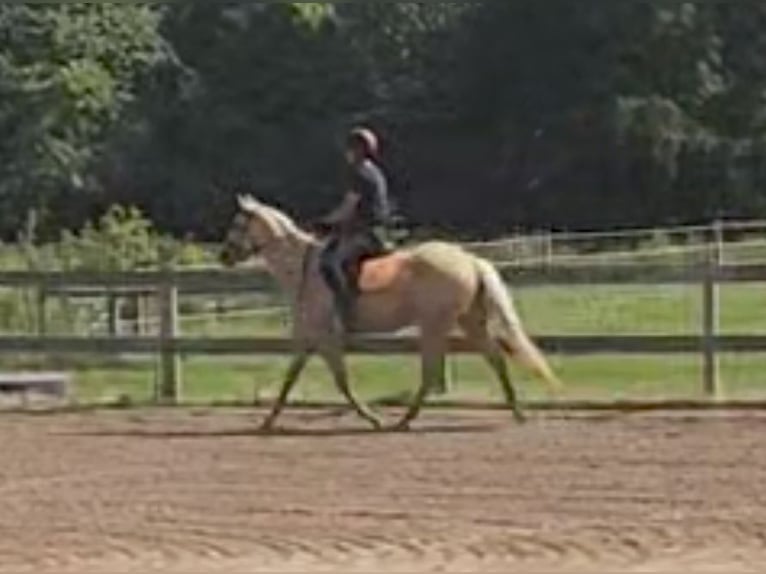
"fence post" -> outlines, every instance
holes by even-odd
[[[723,265],[725,262],[724,256],[725,236],[725,222],[720,219],[716,219],[713,225],[713,253],[718,265]]]
[[[118,296],[113,293],[107,293],[107,322],[108,334],[112,337],[117,337],[120,333],[120,304]]]
[[[703,375],[704,391],[708,397],[713,398],[718,397],[720,381],[720,367],[717,352],[717,341],[720,325],[720,300],[719,273],[722,262],[722,243],[718,242],[716,237],[708,252],[708,259],[704,279],[703,302]],[[713,232],[717,235],[715,228]]]
[[[550,268],[553,266],[554,254],[554,235],[549,229],[544,236],[544,252],[545,262],[546,268]]]
[[[140,292],[136,297],[136,334],[140,336],[149,334],[150,330],[148,326],[148,316],[149,314],[147,297],[144,292]]]
[[[36,321],[37,323],[37,330],[38,336],[43,337],[47,334],[47,291],[45,285],[39,284],[37,291],[36,311],[37,317]]]
[[[449,353],[445,353],[442,357],[442,361],[440,369],[443,374],[443,378],[439,382],[432,390],[433,394],[439,396],[444,396],[449,393],[452,382],[452,365]]]
[[[456,377],[457,371],[455,363],[456,356],[448,352],[443,357],[441,372],[443,373],[443,377],[431,392],[435,395],[444,397],[452,391],[456,382]]]
[[[161,283],[159,287],[159,301],[160,321],[159,336],[160,358],[160,378],[157,398],[159,402],[167,404],[175,404],[181,400],[181,388],[182,384],[180,359],[175,347],[175,340],[178,335],[178,289],[173,280],[172,268],[168,258],[163,263],[163,271]]]

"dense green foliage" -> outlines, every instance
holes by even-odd
[[[61,227],[73,224],[96,205],[110,202],[104,176],[97,170],[118,130],[139,119],[130,117],[132,108],[154,69],[170,54],[158,32],[160,15],[151,8],[127,5],[66,3],[58,5],[3,4],[0,9],[0,134],[0,224],[6,234],[19,226],[33,207],[40,210],[47,225]]]
[[[33,208],[39,211],[45,234],[76,226],[114,203],[139,205],[164,231],[217,238],[231,211],[233,192],[247,189],[308,218],[329,207],[339,193],[340,140],[350,124],[371,122],[384,136],[386,160],[402,211],[412,223],[475,235],[495,234],[519,227],[575,228],[702,221],[719,216],[766,216],[766,4],[753,0],[735,2],[570,0],[488,0],[471,2],[217,3],[197,1],[139,6],[126,4],[6,4],[0,8],[0,233],[12,237]]]

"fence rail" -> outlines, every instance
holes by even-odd
[[[546,238],[559,243],[567,243],[588,242],[596,240],[614,241],[615,240],[651,237],[659,233],[664,235],[678,237],[687,237],[695,235],[706,235],[715,237],[729,233],[760,232],[766,231],[766,220],[746,220],[720,219],[707,224],[666,227],[625,228],[609,230],[583,231],[545,231],[534,234],[523,234],[486,241],[476,241],[465,243],[466,248],[486,248],[506,246],[510,244],[529,242]]]
[[[291,353],[294,347],[289,339],[276,337],[240,338],[173,337],[162,340],[156,337],[131,337],[1,336],[0,341],[0,353],[102,354],[107,355],[138,354],[150,354],[162,351],[186,355],[194,354],[215,355],[278,355]],[[537,344],[546,352],[564,355],[621,354],[657,355],[701,353],[705,348],[706,340],[705,336],[681,335],[617,335],[613,336],[583,335],[562,336],[542,335],[535,338]],[[419,352],[419,340],[415,337],[406,336],[396,337],[358,337],[347,348],[351,354],[380,355],[410,354]],[[715,348],[717,353],[749,353],[766,352],[766,336],[728,335],[715,337]],[[450,340],[450,352],[467,354],[474,352],[462,338],[456,337]]]
[[[160,311],[160,326],[158,335],[141,337],[95,337],[13,336],[0,336],[0,353],[83,354],[148,354],[160,357],[161,373],[157,396],[167,402],[179,401],[182,395],[180,355],[191,354],[225,355],[230,354],[277,355],[291,352],[291,341],[281,338],[192,338],[180,336],[178,325],[178,294],[223,293],[272,290],[275,286],[262,270],[225,271],[221,270],[166,271],[152,272],[98,273],[74,273],[0,272],[0,287],[36,289],[40,292],[83,289],[106,296],[135,292],[150,293],[157,298]],[[641,265],[556,267],[548,269],[534,268],[527,269],[509,265],[499,267],[503,277],[512,285],[582,285],[586,284],[651,285],[679,284],[698,285],[703,293],[703,330],[694,336],[554,336],[541,334],[536,338],[546,352],[571,355],[622,353],[627,354],[701,354],[704,364],[703,386],[709,395],[715,396],[718,388],[718,356],[722,353],[766,352],[766,336],[721,336],[719,332],[719,285],[725,283],[750,282],[766,282],[766,265],[730,266],[720,264],[718,254],[713,250],[708,264],[688,268],[662,267]],[[357,338],[349,350],[355,353],[378,355],[415,353],[419,344],[413,337]],[[454,352],[469,352],[461,338],[450,342]]]
[[[80,289],[97,293],[112,291],[116,293],[145,292],[154,292],[161,286],[169,283],[175,286],[180,293],[224,293],[242,291],[249,292],[275,289],[274,281],[263,270],[227,270],[211,269],[203,270],[166,272],[158,271],[123,272],[32,272],[24,271],[0,272],[0,287],[20,288],[69,289]],[[637,285],[686,284],[700,282],[709,277],[720,283],[753,282],[766,282],[766,264],[748,265],[701,265],[682,267],[626,263],[615,265],[563,265],[550,268],[529,267],[512,264],[502,264],[497,266],[502,276],[514,286],[589,284],[633,284]]]

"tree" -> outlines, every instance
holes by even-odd
[[[154,7],[129,5],[64,3],[56,5],[0,5],[0,34],[5,39],[0,51],[0,130],[3,135],[0,149],[0,229],[6,235],[16,229],[31,208],[42,211],[44,224],[53,225],[50,216],[56,212],[55,225],[65,225],[80,217],[101,190],[94,171],[111,131],[117,128],[130,111],[140,84],[150,72],[167,58],[168,52],[158,31],[159,15]]]
[[[173,5],[167,13],[162,27],[186,72],[174,89],[155,99],[147,111],[149,129],[121,149],[123,165],[142,166],[138,172],[126,169],[120,183],[122,201],[142,205],[164,226],[177,231],[196,229],[201,235],[216,236],[228,218],[234,191],[248,189],[265,198],[284,201],[290,193],[298,196],[304,213],[322,209],[337,192],[338,136],[357,111],[366,107],[369,87],[359,80],[358,62],[350,56],[330,6],[268,3],[214,4],[198,2]],[[217,226],[210,226],[211,213],[216,214]]]
[[[41,209],[48,228],[74,227],[112,203],[141,206],[165,231],[217,238],[229,217],[234,191],[249,190],[308,218],[328,208],[341,192],[339,142],[352,123],[369,122],[381,133],[394,192],[411,223],[490,236],[515,227],[596,227],[700,220],[719,214],[766,215],[766,192],[762,186],[766,145],[766,8],[755,2],[728,3],[695,1],[607,2],[600,0],[494,0],[455,2],[212,3],[199,0],[164,5],[80,4],[8,4],[0,7],[0,190],[0,231],[9,236],[31,208]]]
[[[693,207],[678,187],[688,169],[695,169],[707,157],[709,185],[728,186],[738,152],[757,128],[763,90],[760,58],[746,49],[766,40],[766,28],[758,25],[764,10],[751,11],[751,3],[733,5],[701,2],[606,3],[596,0],[565,0],[553,3],[527,1],[505,2],[495,0],[477,4],[466,21],[461,64],[455,77],[464,115],[474,130],[490,134],[489,153],[494,154],[495,178],[482,186],[488,204],[511,204],[504,226],[516,223],[569,226],[603,226],[613,224],[656,224],[663,220],[698,219],[726,209],[733,203],[719,193],[699,193]]]

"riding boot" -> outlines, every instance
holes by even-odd
[[[351,332],[353,325],[353,310],[354,294],[345,275],[344,270],[336,265],[327,265],[323,270],[326,281],[333,295],[334,305],[338,320],[342,329],[347,332]]]
[[[344,329],[348,334],[354,331],[354,295],[352,291],[345,280],[342,283],[342,287],[338,290],[336,303],[338,314]]]

